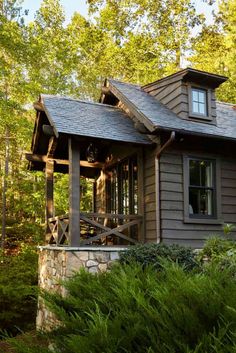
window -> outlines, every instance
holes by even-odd
[[[191,99],[192,103],[192,113],[194,114],[206,116],[208,115],[207,110],[207,91],[205,90],[194,88],[192,88],[192,95]]]
[[[209,216],[211,217],[215,215],[215,165],[214,161],[210,160],[205,160],[189,159],[189,212],[190,216]]]
[[[217,159],[192,157],[184,157],[184,183],[185,221],[195,223],[219,223],[220,208],[219,187],[216,185],[219,185],[219,162]]]
[[[121,161],[114,167],[108,170],[107,171],[106,188],[107,192],[106,209],[108,213],[117,214],[129,215],[138,214],[138,175],[137,156],[132,156]],[[126,230],[125,234],[136,240],[138,239],[138,226],[136,225]],[[118,244],[127,244],[121,240],[118,240]],[[119,224],[123,223],[123,219],[119,219]]]
[[[117,214],[138,214],[138,190],[137,167],[137,157],[133,156],[124,160],[108,171],[108,177],[106,185],[107,191],[107,212]]]
[[[189,83],[188,86],[188,99],[189,113],[189,117],[195,119],[200,119],[207,122],[215,123],[215,119],[212,113],[214,110],[214,104],[212,101],[212,90],[209,88],[205,88],[193,86]]]

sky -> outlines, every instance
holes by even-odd
[[[61,0],[60,2],[64,8],[66,16],[66,22],[70,22],[69,21],[74,12],[76,11],[80,13],[85,16],[87,15],[87,9],[86,0]],[[29,22],[33,20],[35,12],[39,9],[41,1],[42,0],[24,0],[23,4],[22,5],[23,8],[29,10],[29,14],[26,18],[26,22]]]
[[[65,10],[66,16],[66,22],[69,22],[71,17],[75,11],[79,11],[82,15],[86,16],[87,14],[87,9],[86,0],[61,0],[61,4],[62,4]],[[42,0],[24,0],[23,4],[23,8],[29,10],[29,13],[26,19],[26,23],[27,22],[33,21],[35,12],[39,9],[41,1]],[[210,23],[212,18],[211,14],[211,10],[209,6],[201,0],[193,0],[193,2],[195,6],[198,13],[204,13],[207,19],[207,22]],[[216,4],[215,7],[216,9]]]

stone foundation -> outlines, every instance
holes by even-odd
[[[60,282],[68,279],[82,267],[83,267],[92,273],[96,273],[105,271],[110,268],[111,263],[119,259],[119,252],[124,250],[127,248],[113,247],[80,247],[76,248],[68,247],[44,246],[39,247],[39,289],[59,293],[62,295],[66,295],[66,291]],[[43,300],[39,297],[38,306],[38,310],[36,324],[38,330],[47,330],[54,326],[55,327],[56,320],[54,316],[45,306]]]

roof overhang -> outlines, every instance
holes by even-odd
[[[218,87],[228,79],[228,77],[199,70],[191,68],[187,68],[165,77],[161,79],[148,84],[142,87],[144,90],[149,87],[155,84],[158,84],[163,83],[172,79],[187,81],[198,83],[202,85],[206,85],[212,87],[212,88],[216,88]]]

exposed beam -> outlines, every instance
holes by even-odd
[[[55,137],[51,137],[49,141],[47,156],[48,159],[52,159],[57,146],[57,139]]]
[[[33,108],[34,106],[35,110],[42,112],[46,111],[45,110],[43,104],[39,102],[35,102],[34,104],[33,102]]]
[[[68,160],[53,158],[49,158],[45,155],[34,154],[30,153],[25,153],[25,156],[28,161],[33,162],[41,162],[46,163],[48,159],[52,160],[57,164],[65,165],[69,165],[69,161]],[[104,163],[98,162],[90,163],[87,161],[80,161],[80,166],[83,167],[94,168],[101,169],[104,167]]]
[[[109,87],[107,87],[103,86],[102,89],[102,93],[106,95],[113,96],[114,96],[110,90]]]

